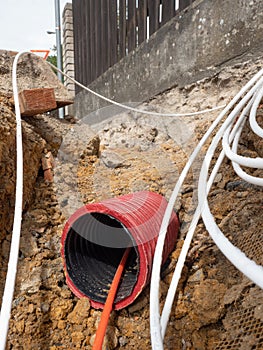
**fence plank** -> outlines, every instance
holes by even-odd
[[[107,2],[104,1],[106,0],[101,0],[101,41],[102,39],[101,47],[102,61],[101,59],[102,68],[102,72],[106,71],[108,67],[108,62],[107,64],[108,58],[108,31],[107,12]]]
[[[147,39],[147,0],[139,0],[138,14],[137,19],[138,17],[138,43],[139,45],[144,41]]]
[[[149,16],[149,34],[151,35],[175,15],[175,0],[74,0],[72,4],[73,8],[74,34],[75,74],[76,79],[86,85],[90,84],[94,80],[109,68],[147,39],[147,19]],[[179,10],[183,10],[195,0],[180,0]],[[162,6],[162,18],[160,18],[160,3]],[[76,86],[76,92],[80,92],[80,88]]]
[[[110,58],[110,64],[111,66],[115,64],[117,61],[117,0],[111,0],[110,5],[110,9],[109,7],[110,12],[110,16],[109,21],[110,19],[110,29],[111,27],[110,34],[110,47],[111,51]]]
[[[148,0],[148,5],[149,23],[149,34],[152,35],[159,27],[159,12],[160,0]]]
[[[174,17],[175,13],[175,0],[162,0],[162,25],[169,21],[170,19]]]
[[[130,52],[135,49],[136,45],[136,0],[128,0],[128,19],[127,32],[128,48],[128,52]]]
[[[127,31],[126,24],[126,0],[119,0],[119,59],[122,59],[126,54],[126,29]]]
[[[100,0],[94,2],[94,12],[95,24],[94,28],[95,34],[94,32],[95,44],[95,56],[96,60],[95,64],[96,72],[96,78],[99,76],[103,73],[102,71],[103,63],[102,65],[101,45],[101,21],[100,4]]]
[[[88,83],[90,83],[94,80],[96,79],[96,61],[95,50],[96,46],[95,41],[95,27],[94,8],[94,2],[93,0],[89,0],[89,16],[86,18],[89,18],[89,34],[90,38],[88,43],[87,44],[90,48],[90,62],[87,62],[89,67],[89,76],[90,78]]]
[[[86,16],[88,12],[88,2],[89,1],[85,0],[81,2],[80,23],[80,27],[79,38],[80,42],[83,42],[87,40],[89,35],[89,28],[87,28],[87,25]],[[82,45],[80,45],[81,49],[80,59],[81,61],[81,73],[80,71],[81,76],[81,80],[84,85],[86,85],[87,84],[90,77],[89,78],[89,73],[90,71],[89,66],[85,65],[85,68],[83,65],[89,52],[90,52],[90,48]]]
[[[179,11],[184,9],[189,6],[192,2],[191,0],[180,0],[179,3]]]

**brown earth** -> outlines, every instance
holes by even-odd
[[[91,349],[101,312],[90,307],[89,300],[76,298],[66,285],[60,253],[60,239],[65,222],[80,205],[140,190],[148,190],[160,193],[168,199],[187,158],[218,112],[214,112],[196,117],[178,118],[157,118],[129,113],[120,115],[90,127],[83,122],[79,126],[41,115],[23,120],[24,150],[24,209],[17,279],[7,349]],[[263,349],[262,291],[248,280],[225,258],[212,241],[200,220],[188,255],[171,314],[164,343],[166,350],[186,350]],[[210,207],[220,227],[230,240],[258,263],[263,265],[263,254],[261,217],[263,197],[261,189],[241,181],[235,174],[229,161],[225,160],[221,167],[209,196]],[[248,62],[234,67],[227,68],[215,77],[181,89],[171,89],[144,105],[149,109],[173,113],[193,111],[227,103],[245,83],[260,68],[260,62]],[[11,235],[12,216],[14,205],[15,167],[15,121],[12,104],[6,96],[0,98],[1,125],[0,160],[1,191],[0,252],[1,275],[0,294],[3,290]],[[112,312],[104,349],[150,349],[149,306],[149,287],[146,287],[136,301],[125,309]],[[161,293],[160,300],[162,306],[182,244],[196,204],[196,188],[200,161],[197,161],[193,171],[189,174],[175,207],[181,223],[181,228],[177,244],[162,272]],[[44,182],[41,159],[44,148],[52,150],[54,156],[59,155],[56,166],[54,183]],[[262,156],[263,143],[247,127],[242,136],[242,153]],[[262,175],[258,169],[255,174]]]
[[[51,67],[42,59],[36,55],[28,53],[24,53],[18,60],[17,69],[17,82],[19,91],[24,90],[38,88],[54,88],[55,99],[59,106],[67,105],[66,101],[72,101],[72,96],[65,87],[57,78],[56,74],[53,72]],[[16,53],[4,50],[0,50],[0,94],[10,97],[13,95],[12,84],[12,71],[14,58]]]

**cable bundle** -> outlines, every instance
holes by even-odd
[[[263,186],[263,179],[249,175],[241,168],[242,166],[263,169],[263,159],[244,157],[237,154],[238,147],[240,136],[248,115],[251,128],[258,136],[263,137],[263,130],[259,125],[256,119],[256,112],[263,95],[263,70],[260,70],[240,91],[224,109],[212,124],[199,143],[190,157],[175,186],[167,207],[160,230],[153,263],[150,294],[150,320],[152,349],[157,350],[163,350],[163,341],[173,302],[177,287],[194,232],[200,217],[201,216],[208,232],[220,250],[239,270],[256,284],[263,289],[263,267],[257,264],[231,243],[223,234],[216,223],[210,210],[207,197],[216,175],[225,156],[229,158],[237,175],[246,181],[256,185]],[[193,216],[189,231],[186,236],[173,276],[166,298],[162,312],[160,315],[159,292],[160,276],[162,253],[167,227],[171,213],[181,187],[189,170],[202,147],[218,125],[225,117],[225,120],[213,139],[204,159],[200,173],[198,185],[198,206]],[[223,148],[212,170],[211,174],[208,179],[210,164],[220,140],[222,140],[222,144]]]

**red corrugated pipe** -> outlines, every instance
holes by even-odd
[[[75,212],[65,225],[62,237],[62,247],[61,251],[66,275],[67,284],[76,296],[89,298],[91,305],[96,308],[103,308],[106,300],[109,289],[116,271],[127,247],[131,247],[124,271],[113,306],[117,310],[125,307],[133,302],[150,280],[154,251],[162,220],[167,204],[166,198],[156,193],[147,191],[141,191],[96,203],[87,204]],[[163,263],[175,246],[179,224],[177,216],[174,212],[171,217],[167,232],[166,241],[163,253]]]

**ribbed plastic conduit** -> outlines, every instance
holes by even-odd
[[[66,224],[62,236],[62,254],[67,282],[72,291],[79,297],[85,296],[89,298],[93,307],[102,309],[107,296],[108,286],[111,282],[126,247],[133,246],[127,262],[124,276],[118,291],[114,308],[121,309],[133,302],[150,280],[153,258],[158,234],[167,203],[164,197],[156,193],[143,191],[114,198],[97,203],[88,204],[75,212]],[[169,223],[166,243],[164,248],[163,261],[165,261],[175,245],[179,225],[177,215],[173,212]]]

